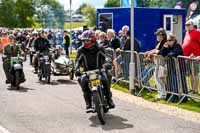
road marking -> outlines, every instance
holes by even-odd
[[[9,131],[0,125],[0,133],[11,133]]]

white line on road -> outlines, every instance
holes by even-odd
[[[0,133],[10,133],[7,129],[3,128],[0,124]]]

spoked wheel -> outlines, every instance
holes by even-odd
[[[101,98],[98,92],[96,91],[94,92],[93,93],[93,98],[96,112],[97,112],[98,117],[101,124],[104,125],[105,124],[104,115],[104,109]]]

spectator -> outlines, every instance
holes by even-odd
[[[192,20],[188,20],[185,25],[186,27],[186,32],[183,44],[183,52],[185,56],[192,56],[190,55],[196,56],[200,56],[200,31],[199,31],[194,28],[194,24]]]
[[[97,41],[99,40],[99,34],[102,32],[100,30],[96,30],[95,32],[95,36]]]
[[[99,46],[101,47],[108,48],[109,44],[106,33],[104,32],[100,32],[99,35]]]
[[[177,40],[175,36],[173,35],[169,35],[167,39],[167,43],[165,43],[163,47],[160,51],[159,54],[169,57],[167,59],[167,84],[170,85],[166,87],[167,91],[172,92],[177,94],[179,93],[178,88],[178,76],[177,72],[175,68],[176,68],[176,64],[175,60],[172,59],[174,58],[169,58],[172,57],[176,57],[180,55],[183,55],[183,53],[181,45],[177,43]],[[178,95],[173,95],[173,97],[171,99],[172,102],[177,102],[179,99]],[[185,76],[181,75],[182,84],[183,86],[187,83],[186,82]],[[186,94],[187,89],[183,89],[183,92]],[[172,94],[167,94],[167,100],[171,95]],[[187,101],[187,99],[184,99],[184,101]],[[183,72],[182,70],[181,72]]]
[[[115,56],[113,62],[115,73],[115,77],[118,78],[122,76],[122,70],[120,64],[122,60],[122,58],[120,52],[120,48],[117,48],[115,51]]]
[[[70,57],[69,56],[69,48],[71,41],[71,36],[68,31],[65,30],[64,32],[64,36],[63,40],[64,48],[66,52],[66,56]]]
[[[130,51],[131,49],[131,44],[130,35],[130,31],[128,31],[127,34],[127,39],[124,45],[123,45],[121,49],[125,51],[127,50]],[[140,52],[140,44],[138,40],[136,39],[134,39],[134,51],[139,52]]]
[[[129,26],[126,25],[122,27],[121,38],[120,39],[122,48],[126,43],[128,38],[127,34],[129,31],[129,37],[130,35]]]
[[[200,31],[199,31],[194,28],[194,24],[192,20],[188,20],[185,25],[186,27],[186,32],[182,48],[183,48],[184,57],[185,56],[193,56],[195,57],[200,56]],[[198,75],[199,72],[198,67],[198,63],[196,62],[191,62],[193,63],[193,67],[190,69],[194,70],[192,71],[190,77],[191,81],[192,91],[193,93],[197,93],[198,91],[198,84],[199,86]]]
[[[108,29],[107,32],[107,36],[109,41],[109,45],[112,49],[117,50],[115,49],[120,48],[120,40],[116,37],[115,32],[113,29]]]
[[[162,59],[159,58],[155,60],[155,62],[156,66],[152,65],[145,69],[148,73],[144,74],[143,73],[141,74],[145,76],[143,77],[142,78],[142,82],[146,83],[147,84],[151,77],[154,72],[156,86],[158,90],[158,96],[157,94],[156,99],[164,99],[166,98],[165,87],[165,79],[160,77],[159,78],[158,72],[159,74],[159,67],[160,69],[163,64],[160,63],[162,63]],[[159,53],[165,43],[166,43],[167,39],[167,35],[165,29],[161,28],[159,28],[155,33],[158,43],[155,48],[155,49],[148,51],[144,53],[144,57],[150,57],[151,55],[156,54],[162,55],[163,54]]]
[[[119,38],[123,37],[122,36],[122,30],[119,30],[118,35]]]

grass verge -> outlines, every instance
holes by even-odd
[[[72,22],[72,30],[74,28],[78,28],[83,26],[87,24],[87,22]],[[65,29],[70,29],[70,22],[66,22],[64,26]]]
[[[166,104],[167,105],[176,107],[191,111],[200,113],[200,100],[193,99],[189,99],[187,103],[182,103],[178,105],[177,103],[173,103],[169,102],[169,104],[167,101],[163,100],[157,101],[155,99],[155,95],[156,97],[157,93],[156,91],[150,92],[148,90],[144,90],[141,95],[142,98],[151,102],[157,102],[162,104]],[[127,85],[121,84],[119,81],[119,84],[115,85],[112,84],[111,87],[114,89],[127,93],[129,93],[129,90]]]

